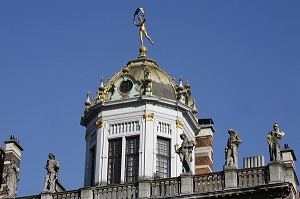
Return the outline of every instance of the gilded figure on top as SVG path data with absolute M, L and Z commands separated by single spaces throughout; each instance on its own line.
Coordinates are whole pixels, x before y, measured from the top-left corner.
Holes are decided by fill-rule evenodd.
M 147 33 L 145 25 L 146 20 L 146 16 L 143 8 L 138 8 L 135 12 L 133 21 L 134 25 L 137 25 L 135 26 L 140 27 L 139 33 L 140 39 L 142 46 L 144 46 L 143 35 L 145 35 L 145 36 L 152 44 L 153 46 L 154 44 L 154 43 L 150 37 Z M 137 16 L 140 11 L 142 15 L 138 17 L 139 23 L 136 23 L 135 20 L 136 14 Z

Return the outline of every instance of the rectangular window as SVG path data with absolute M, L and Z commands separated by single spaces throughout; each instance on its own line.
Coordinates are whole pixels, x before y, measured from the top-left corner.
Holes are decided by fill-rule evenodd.
M 125 170 L 125 182 L 131 182 L 136 181 L 138 180 L 139 164 L 139 137 L 129 137 L 131 138 L 127 138 L 126 143 Z
M 120 183 L 121 177 L 121 165 L 122 147 L 122 141 L 121 139 L 117 139 L 115 140 L 111 140 L 109 141 L 108 158 L 108 184 L 111 184 Z
M 90 156 L 91 164 L 91 186 L 94 186 L 95 184 L 95 166 L 96 160 L 95 149 L 95 145 L 90 151 L 91 158 Z
M 157 152 L 156 171 L 156 177 L 159 178 L 169 178 L 170 176 L 170 141 L 166 139 L 158 138 L 157 139 Z

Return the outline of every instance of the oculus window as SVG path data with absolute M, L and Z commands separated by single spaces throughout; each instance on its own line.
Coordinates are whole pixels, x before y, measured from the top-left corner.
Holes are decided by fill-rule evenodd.
M 129 80 L 126 80 L 122 82 L 119 87 L 120 92 L 124 93 L 128 93 L 132 88 L 133 87 L 133 83 Z

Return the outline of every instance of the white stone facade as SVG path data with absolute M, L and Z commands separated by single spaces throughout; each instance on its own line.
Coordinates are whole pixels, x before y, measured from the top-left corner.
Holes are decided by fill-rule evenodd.
M 199 133 L 200 127 L 196 120 L 191 112 L 190 108 L 173 100 L 166 99 L 153 96 L 142 96 L 142 97 L 106 102 L 94 108 L 93 112 L 98 112 L 98 114 L 90 115 L 87 114 L 84 118 L 87 122 L 86 162 L 85 171 L 85 186 L 98 185 L 102 185 L 107 184 L 108 168 L 108 150 L 109 140 L 120 138 L 122 139 L 121 177 L 121 183 L 123 183 L 125 178 L 125 149 L 126 139 L 133 136 L 139 136 L 139 180 L 144 179 L 151 179 L 155 178 L 156 170 L 156 160 L 157 150 L 156 148 L 157 138 L 163 138 L 170 141 L 170 177 L 176 177 L 180 175 L 182 171 L 182 165 L 178 156 L 175 152 L 174 147 L 176 143 L 181 144 L 180 134 L 185 133 L 190 140 L 195 140 L 195 134 Z M 94 174 L 92 174 L 92 159 L 93 147 L 95 150 L 95 165 Z M 183 121 L 183 126 L 176 125 L 177 120 Z M 96 120 L 101 120 L 101 125 L 96 125 Z M 194 161 L 192 163 L 192 170 L 194 170 Z

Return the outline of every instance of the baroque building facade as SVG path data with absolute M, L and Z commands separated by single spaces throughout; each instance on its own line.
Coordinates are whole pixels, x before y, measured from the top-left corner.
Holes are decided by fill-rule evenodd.
M 102 77 L 99 90 L 92 100 L 89 92 L 87 96 L 86 105 L 80 124 L 85 127 L 86 152 L 84 176 L 84 187 L 70 191 L 66 191 L 57 179 L 59 164 L 54 154 L 49 154 L 49 159 L 47 163 L 47 173 L 44 191 L 40 194 L 32 196 L 17 197 L 21 199 L 72 199 L 133 198 L 281 198 L 298 199 L 299 195 L 295 164 L 296 157 L 293 150 L 286 145 L 283 150 L 279 148 L 278 139 L 284 135 L 275 128 L 269 136 L 271 141 L 276 141 L 271 147 L 278 157 L 265 165 L 262 157 L 244 158 L 244 168 L 239 169 L 237 163 L 237 152 L 240 141 L 237 132 L 231 129 L 228 132 L 230 136 L 226 148 L 226 162 L 222 171 L 213 172 L 213 151 L 214 123 L 211 118 L 197 118 L 196 100 L 192 96 L 191 85 L 180 77 L 178 82 L 159 66 L 157 62 L 147 56 L 147 48 L 143 45 L 142 36 L 149 37 L 144 29 L 140 28 L 140 32 L 142 45 L 137 58 L 130 61 L 106 83 Z M 1 181 L 0 198 L 16 198 L 16 192 L 19 172 L 22 148 L 15 138 L 11 137 L 0 150 L 0 167 Z M 143 18 L 139 18 L 140 24 L 135 25 L 142 27 L 144 22 Z M 136 11 L 137 15 L 140 11 L 144 17 L 143 9 Z M 11 167 L 15 173 L 12 179 Z

